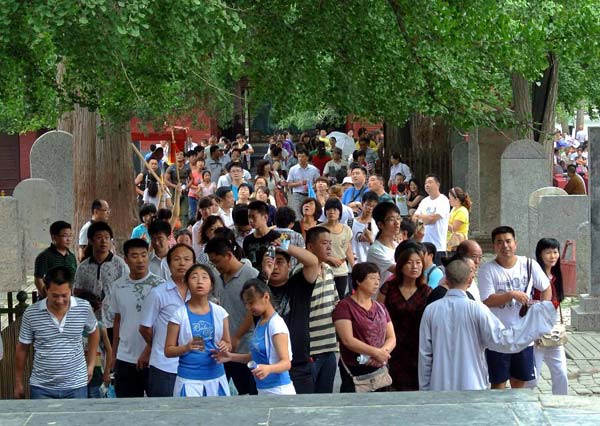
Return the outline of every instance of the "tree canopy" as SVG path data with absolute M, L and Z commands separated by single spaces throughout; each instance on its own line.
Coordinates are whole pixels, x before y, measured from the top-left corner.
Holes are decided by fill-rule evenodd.
M 535 85 L 548 67 L 549 53 L 559 59 L 559 103 L 569 111 L 584 99 L 590 108 L 600 105 L 600 92 L 595 78 L 600 56 L 600 11 L 593 0 L 469 0 L 458 2 L 435 0 L 294 0 L 179 0 L 174 2 L 95 0 L 33 0 L 28 2 L 5 0 L 0 11 L 0 63 L 4 64 L 0 79 L 0 130 L 14 132 L 53 126 L 59 116 L 77 103 L 97 110 L 112 121 L 123 122 L 134 116 L 160 120 L 202 107 L 225 121 L 231 116 L 235 81 L 248 76 L 251 100 L 257 104 L 270 103 L 281 117 L 333 107 L 340 111 L 402 125 L 413 112 L 441 118 L 459 128 L 510 124 L 513 119 L 511 77 L 515 72 Z M 56 81 L 59 65 L 64 66 L 64 75 Z

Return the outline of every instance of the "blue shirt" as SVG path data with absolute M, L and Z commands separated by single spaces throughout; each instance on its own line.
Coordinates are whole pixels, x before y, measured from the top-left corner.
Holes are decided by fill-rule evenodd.
M 199 315 L 191 312 L 186 302 L 186 308 L 193 336 L 199 336 L 203 338 L 205 347 L 203 351 L 193 350 L 179 357 L 179 363 L 177 373 L 179 377 L 195 380 L 210 380 L 218 378 L 225 374 L 224 366 L 216 362 L 211 356 L 211 349 L 217 349 L 214 341 L 215 331 L 212 307 L 207 314 Z M 185 344 L 188 342 L 179 342 L 179 344 Z
M 362 197 L 365 192 L 367 192 L 367 186 L 365 185 L 359 190 L 353 186 L 347 189 L 344 193 L 342 197 L 342 204 L 348 205 L 353 202 L 362 202 Z
M 149 243 L 150 243 L 150 237 L 146 225 L 142 223 L 134 228 L 131 235 L 131 238 L 140 238 L 144 240 Z
M 444 274 L 440 268 L 436 264 L 432 264 L 429 268 L 425 269 L 424 274 L 428 284 L 432 289 L 436 288 L 441 280 L 444 276 Z
M 266 334 L 271 320 L 273 316 L 264 324 L 258 323 L 255 327 L 250 346 L 250 350 L 253 361 L 257 364 L 270 365 L 269 354 L 275 348 L 267 347 L 267 340 L 271 340 Z M 287 371 L 283 373 L 271 373 L 265 378 L 262 381 L 255 377 L 256 385 L 258 389 L 268 389 L 289 384 L 292 383 L 288 372 Z

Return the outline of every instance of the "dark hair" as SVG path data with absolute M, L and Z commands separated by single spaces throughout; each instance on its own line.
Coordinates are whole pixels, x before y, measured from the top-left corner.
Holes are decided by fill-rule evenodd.
M 408 240 L 409 239 L 413 238 L 414 235 L 416 230 L 416 226 L 411 220 L 407 218 L 403 218 L 401 222 L 400 227 L 401 232 L 406 232 L 407 236 Z
M 207 265 L 195 263 L 186 271 L 184 278 L 184 282 L 189 286 L 188 282 L 191 274 L 197 269 L 201 269 L 207 273 L 210 279 L 211 283 L 211 289 L 214 289 L 215 282 L 215 278 L 214 274 L 209 266 Z
M 403 284 L 404 277 L 402 271 L 403 266 L 407 263 L 409 258 L 414 254 L 417 254 L 423 263 L 423 258 L 421 253 L 421 249 L 416 245 L 412 245 L 407 247 L 402 250 L 397 258 L 396 271 L 396 275 L 394 279 L 394 284 L 401 288 Z M 424 274 L 424 267 L 422 267 L 421 275 L 416 279 L 416 286 L 419 288 L 427 285 L 425 281 Z
M 426 181 L 428 178 L 432 178 L 438 184 L 440 184 L 440 180 L 438 176 L 435 174 L 427 174 L 425 178 Z
M 233 207 L 232 212 L 232 218 L 235 225 L 240 226 L 246 226 L 249 224 L 248 217 L 248 205 L 242 205 L 238 204 Z
M 144 248 L 147 252 L 149 249 L 149 244 L 144 240 L 140 238 L 134 238 L 128 240 L 124 243 L 123 247 L 124 257 L 128 256 L 129 251 L 134 248 Z
M 225 227 L 221 227 L 216 229 L 214 233 L 214 238 L 223 238 L 227 240 L 230 244 L 233 249 L 233 253 L 238 260 L 240 260 L 245 257 L 244 252 L 241 246 L 237 243 L 235 233 L 229 228 Z
M 248 208 L 249 212 L 251 210 L 256 212 L 262 215 L 268 215 L 269 213 L 269 208 L 268 204 L 264 202 L 259 200 L 256 200 L 249 203 Z
M 205 196 L 199 199 L 198 202 L 198 209 L 205 208 L 212 208 L 213 204 L 213 200 L 206 196 Z
M 402 159 L 400 154 L 396 152 L 394 152 L 391 154 L 391 158 L 396 159 L 401 162 L 402 162 Z
M 168 237 L 171 233 L 172 231 L 171 226 L 168 222 L 159 220 L 154 220 L 150 225 L 148 228 L 148 233 L 150 236 L 152 238 L 158 234 L 161 233 Z
M 368 274 L 375 273 L 381 275 L 380 272 L 379 267 L 375 264 L 371 262 L 361 262 L 355 264 L 352 268 L 351 274 L 352 282 L 352 289 L 357 289 L 359 282 L 364 281 Z
M 352 163 L 350 169 L 351 167 L 351 171 L 355 170 L 356 169 L 360 169 L 366 177 L 368 175 L 367 171 L 364 166 L 360 165 L 361 164 L 354 162 L 356 163 Z
M 244 187 L 248 188 L 248 189 L 251 194 L 253 190 L 252 185 L 246 182 L 242 182 L 238 187 L 238 193 L 239 195 L 239 190 Z
M 45 288 L 48 289 L 52 283 L 59 285 L 66 283 L 68 283 L 70 288 L 72 286 L 73 278 L 73 274 L 69 268 L 65 266 L 57 266 L 48 270 L 44 276 L 44 280 Z
M 240 293 L 240 298 L 243 300 L 244 293 L 250 290 L 252 290 L 254 294 L 256 294 L 260 297 L 264 296 L 267 293 L 272 300 L 272 296 L 268 285 L 264 281 L 254 278 L 249 280 L 244 284 Z
M 330 233 L 330 231 L 326 228 L 322 226 L 316 226 L 311 228 L 306 231 L 305 244 L 307 244 L 305 245 L 317 243 L 316 242 L 321 234 L 326 233 Z
M 468 194 L 462 188 L 458 187 L 452 187 L 449 192 L 452 196 L 460 201 L 461 205 L 465 207 L 466 207 L 469 211 L 472 204 L 471 200 Z
M 537 242 L 535 253 L 537 262 L 539 263 L 543 271 L 545 272 L 545 266 L 541 256 L 543 251 L 547 249 L 554 249 L 558 250 L 559 254 L 556 265 L 551 268 L 551 273 L 553 277 L 554 288 L 556 291 L 556 296 L 559 302 L 564 301 L 564 293 L 563 280 L 560 261 L 560 243 L 557 239 L 551 238 L 542 238 Z
M 162 208 L 157 211 L 156 220 L 163 221 L 169 221 L 172 217 L 172 211 L 166 208 Z
M 58 236 L 63 229 L 71 229 L 71 224 L 68 223 L 64 221 L 57 221 L 53 223 L 52 223 L 49 230 L 51 236 Z
M 78 289 L 74 289 L 73 294 L 75 297 L 79 298 L 88 302 L 94 312 L 98 311 L 102 306 L 102 302 L 99 296 L 93 293 L 92 291 L 81 288 L 76 288 Z
M 231 192 L 232 192 L 231 186 L 221 186 L 223 187 L 219 187 L 216 191 L 215 194 L 219 199 L 223 200 L 228 193 Z
M 367 202 L 374 201 L 378 203 L 379 203 L 379 196 L 375 193 L 371 191 L 368 191 L 364 193 L 362 197 L 362 201 L 361 201 L 363 204 Z
M 296 219 L 296 213 L 291 207 L 285 206 L 277 208 L 275 215 L 275 223 L 278 228 L 287 228 L 291 224 L 295 223 Z
M 325 214 L 328 210 L 333 209 L 337 209 L 339 212 L 339 216 L 338 220 L 341 221 L 341 218 L 343 213 L 343 209 L 342 204 L 340 200 L 336 198 L 328 198 L 325 204 Z
M 207 234 L 209 229 L 219 221 L 223 226 L 225 225 L 222 218 L 216 215 L 211 215 L 205 219 L 202 224 L 200 228 L 200 243 L 205 244 L 210 240 Z
M 264 176 L 264 170 L 265 166 L 270 165 L 270 161 L 265 159 L 263 159 L 258 162 L 256 166 L 257 174 L 257 176 Z
M 391 212 L 396 212 L 399 216 L 400 214 L 399 208 L 394 203 L 390 202 L 382 202 L 377 205 L 373 210 L 372 216 L 375 222 L 379 229 L 378 236 L 377 234 L 376 239 L 381 235 L 381 231 L 382 227 L 380 224 L 385 223 L 386 216 Z
M 417 194 L 422 194 L 422 188 L 420 183 L 417 179 L 413 178 L 408 182 L 410 188 L 410 183 L 414 183 L 417 188 Z
M 328 187 L 331 186 L 331 183 L 329 179 L 325 177 L 321 176 L 317 178 L 314 183 L 316 185 L 317 182 L 322 182 L 326 184 L 327 184 Z
M 299 148 L 298 150 L 297 148 L 297 155 L 303 154 L 307 156 L 309 155 L 308 151 L 307 150 L 303 148 Z
M 157 210 L 155 205 L 150 203 L 144 203 L 140 208 L 139 215 L 140 221 L 143 221 L 143 217 L 149 214 L 156 214 Z
M 422 242 L 421 244 L 424 249 L 424 250 L 426 253 L 435 257 L 437 250 L 434 244 L 429 242 Z
M 228 253 L 232 253 L 235 257 L 235 249 L 232 243 L 228 239 L 216 237 L 207 242 L 204 250 L 206 254 L 212 253 L 218 255 L 224 255 Z
M 359 157 L 362 156 L 366 158 L 366 152 L 361 150 L 355 150 L 352 155 L 352 157 L 353 161 L 357 162 Z M 357 167 L 352 167 L 352 169 L 356 168 Z M 360 163 L 355 163 L 358 164 Z
M 158 194 L 159 186 L 155 179 L 148 179 L 147 184 L 146 186 L 148 191 L 148 195 L 153 198 L 157 196 Z
M 567 166 L 567 171 L 572 172 L 572 173 L 576 172 L 577 168 L 576 165 L 572 164 L 571 164 Z
M 493 244 L 495 241 L 495 239 L 497 235 L 506 234 L 508 234 L 507 233 L 512 235 L 513 239 L 516 239 L 515 232 L 513 228 L 509 226 L 499 226 L 492 230 L 491 236 L 492 242 Z
M 280 155 L 282 152 L 282 148 L 278 146 L 274 145 L 271 145 L 270 149 L 271 155 L 276 157 Z
M 98 210 L 102 208 L 102 201 L 104 200 L 98 199 L 94 199 L 91 205 L 91 211 L 93 215 L 94 211 L 94 210 Z
M 113 232 L 111 228 L 106 222 L 101 221 L 97 221 L 92 223 L 89 227 L 87 231 L 87 236 L 88 240 L 92 240 L 94 237 L 96 233 L 104 231 L 108 232 L 112 240 L 113 236 Z
M 202 177 L 203 179 L 205 175 L 208 174 L 212 176 L 212 174 L 210 170 L 206 169 L 204 170 L 203 170 L 201 175 Z
M 193 239 L 191 232 L 186 229 L 180 229 L 175 233 L 175 237 L 176 239 L 180 237 L 181 236 L 187 236 L 191 239 Z
M 423 248 L 422 244 L 414 240 L 410 239 L 403 241 L 399 243 L 395 250 L 394 255 L 394 259 L 397 264 L 399 258 L 403 251 L 409 248 L 412 248 L 420 252 L 420 253 L 423 252 Z
M 303 206 L 311 202 L 315 202 L 315 212 L 313 216 L 316 222 L 317 221 L 318 221 L 322 214 L 323 213 L 321 204 L 320 203 L 316 198 L 309 197 L 304 199 L 304 200 L 301 204 L 300 209 L 301 215 L 304 216 L 303 211 Z
M 196 255 L 194 249 L 190 246 L 186 244 L 182 243 L 179 243 L 174 245 L 174 246 L 170 248 L 167 254 L 167 264 L 171 265 L 170 264 L 170 260 L 171 262 L 172 255 L 176 249 L 181 248 L 185 248 L 189 250 L 192 254 L 194 260 L 196 259 Z
M 212 154 L 220 149 L 218 145 L 219 144 L 214 144 L 216 145 L 211 145 L 209 149 L 210 154 Z
M 227 165 L 227 169 L 228 173 L 233 167 L 238 167 L 242 169 L 243 172 L 243 167 L 241 162 L 239 161 L 232 161 Z

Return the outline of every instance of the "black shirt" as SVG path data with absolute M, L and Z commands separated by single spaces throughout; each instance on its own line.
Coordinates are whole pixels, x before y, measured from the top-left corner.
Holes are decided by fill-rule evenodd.
M 309 323 L 310 306 L 311 298 L 315 283 L 309 283 L 305 278 L 302 270 L 300 270 L 289 278 L 289 279 L 284 285 L 277 287 L 268 285 L 273 295 L 273 300 L 274 306 L 280 316 L 284 319 L 289 330 L 293 356 L 292 357 L 292 365 L 298 365 L 308 362 L 310 358 L 310 346 Z
M 275 240 L 280 237 L 280 233 L 272 230 L 261 238 L 257 238 L 253 233 L 245 237 L 243 243 L 243 249 L 246 256 L 257 270 L 261 270 L 262 266 L 262 259 L 265 254 L 268 247 Z
M 426 302 L 426 306 L 434 302 L 443 298 L 446 294 L 448 290 L 448 289 L 441 285 L 440 285 L 431 291 L 431 292 L 428 297 Z M 471 300 L 475 300 L 473 296 L 467 291 L 466 293 L 468 298 Z

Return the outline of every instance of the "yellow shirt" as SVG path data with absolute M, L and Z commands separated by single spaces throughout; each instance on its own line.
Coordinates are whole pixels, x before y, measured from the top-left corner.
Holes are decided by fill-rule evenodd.
M 373 140 L 371 140 L 369 146 L 369 148 L 376 150 L 378 146 L 378 144 Z M 360 145 L 358 141 L 355 144 L 356 150 L 360 150 Z
M 453 225 L 455 221 L 459 221 L 463 223 L 458 229 L 454 229 L 454 231 L 463 234 L 468 239 L 469 223 L 469 213 L 466 207 L 462 206 L 458 208 L 452 208 L 449 218 L 449 225 Z M 452 232 L 448 231 L 447 236 L 447 240 L 451 239 Z

